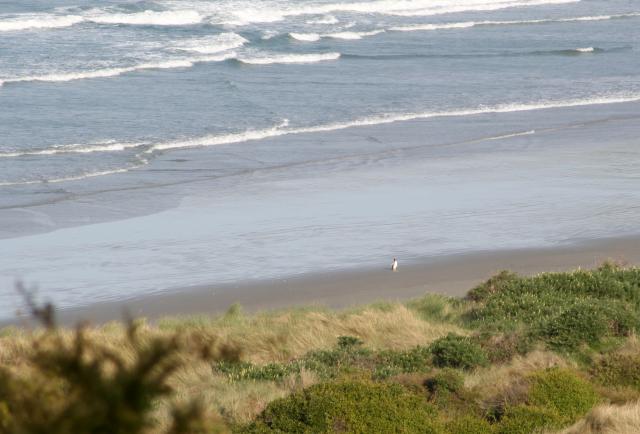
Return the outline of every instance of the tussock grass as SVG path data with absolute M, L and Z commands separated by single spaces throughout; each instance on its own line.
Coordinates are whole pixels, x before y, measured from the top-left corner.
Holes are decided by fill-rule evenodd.
M 557 433 L 558 434 L 637 434 L 640 430 L 640 401 L 619 405 L 601 405 L 596 407 L 589 412 L 586 417 L 579 421 L 571 427 Z
M 355 336 L 365 342 L 367 348 L 374 350 L 387 349 L 400 350 L 409 349 L 418 345 L 427 345 L 436 339 L 451 333 L 468 334 L 460 327 L 451 323 L 423 319 L 423 314 L 400 303 L 386 303 L 382 306 L 372 305 L 361 309 L 336 312 L 323 309 L 300 309 L 248 316 L 235 309 L 219 318 L 207 320 L 201 319 L 194 323 L 193 319 L 173 319 L 162 321 L 158 327 L 164 331 L 194 329 L 204 334 L 216 338 L 218 342 L 239 347 L 247 350 L 242 352 L 242 360 L 255 363 L 285 362 L 302 356 L 312 350 L 332 349 L 338 336 Z

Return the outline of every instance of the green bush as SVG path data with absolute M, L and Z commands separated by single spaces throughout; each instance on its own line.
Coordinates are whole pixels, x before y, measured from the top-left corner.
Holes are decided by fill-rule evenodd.
M 470 338 L 453 334 L 450 334 L 445 337 L 439 339 L 433 342 L 429 348 L 433 356 L 433 364 L 439 367 L 448 367 L 466 369 L 471 369 L 480 366 L 485 366 L 488 362 L 488 358 L 484 350 L 477 343 L 473 342 Z
M 480 346 L 485 350 L 491 363 L 499 363 L 508 361 L 517 355 L 525 355 L 533 349 L 534 345 L 534 341 L 530 333 L 519 333 L 515 332 L 503 333 L 490 333 L 486 332 L 480 334 L 479 341 Z
M 444 431 L 438 420 L 436 409 L 427 404 L 423 398 L 408 392 L 400 386 L 386 383 L 343 382 L 345 383 L 325 383 L 316 385 L 287 397 L 272 402 L 267 407 L 251 425 L 242 430 L 246 432 L 297 432 L 330 433 L 334 432 L 367 433 L 377 432 L 392 433 L 417 433 L 438 434 Z
M 574 305 L 556 317 L 541 325 L 540 335 L 552 348 L 564 350 L 574 350 L 582 344 L 596 345 L 606 336 L 625 336 L 635 329 L 637 321 L 631 311 L 623 305 L 614 301 L 586 300 Z
M 482 301 L 487 299 L 493 294 L 510 287 L 510 284 L 517 282 L 520 278 L 514 273 L 504 270 L 490 278 L 485 282 L 471 289 L 467 294 L 466 298 L 473 301 Z
M 502 331 L 516 330 L 522 327 L 527 328 L 541 321 L 545 322 L 563 313 L 573 306 L 590 300 L 595 304 L 606 302 L 617 301 L 619 305 L 624 305 L 630 313 L 637 318 L 637 311 L 640 304 L 640 268 L 621 269 L 608 264 L 596 270 L 579 270 L 568 273 L 547 273 L 532 277 L 520 277 L 506 272 L 494 277 L 484 284 L 474 288 L 467 297 L 477 303 L 465 317 L 473 326 Z M 617 332 L 625 335 L 624 329 Z M 630 324 L 622 324 L 623 329 Z
M 418 346 L 414 348 L 406 351 L 398 351 L 388 350 L 377 353 L 375 360 L 375 364 L 378 370 L 386 369 L 400 373 L 427 372 L 431 369 L 431 350 L 427 347 Z
M 452 434 L 493 434 L 495 431 L 493 426 L 487 421 L 479 417 L 471 416 L 462 416 L 447 422 L 445 425 L 446 432 Z
M 573 422 L 588 412 L 598 401 L 598 396 L 591 384 L 579 377 L 574 373 L 568 370 L 556 368 L 552 368 L 535 373 L 530 377 L 531 384 L 528 396 L 528 402 L 532 405 L 552 410 L 561 416 L 564 421 Z
M 424 384 L 428 391 L 432 395 L 441 394 L 458 393 L 464 388 L 464 378 L 461 373 L 455 370 L 445 368 L 437 373 L 433 376 L 426 379 Z
M 599 383 L 606 386 L 629 386 L 640 391 L 640 355 L 636 354 L 627 354 L 613 353 L 604 356 L 595 362 L 591 372 L 595 380 Z
M 543 431 L 545 429 L 561 427 L 562 421 L 559 415 L 554 410 L 535 406 L 518 405 L 518 406 L 507 408 L 504 416 L 495 427 L 496 434 L 530 434 Z

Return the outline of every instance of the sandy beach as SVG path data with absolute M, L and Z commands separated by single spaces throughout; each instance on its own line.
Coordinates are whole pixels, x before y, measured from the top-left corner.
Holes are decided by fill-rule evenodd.
M 576 243 L 564 247 L 537 249 L 523 249 L 481 252 L 455 255 L 403 264 L 401 257 L 399 271 L 394 273 L 384 263 L 377 268 L 319 274 L 307 274 L 290 278 L 253 281 L 223 285 L 207 285 L 168 289 L 164 293 L 114 302 L 103 302 L 81 307 L 61 310 L 57 316 L 62 325 L 72 325 L 82 321 L 98 324 L 131 316 L 152 321 L 165 316 L 208 315 L 223 313 L 234 303 L 239 303 L 245 311 L 250 312 L 311 305 L 344 308 L 377 301 L 390 300 L 404 300 L 431 293 L 462 297 L 470 288 L 502 270 L 509 270 L 526 275 L 532 275 L 543 272 L 563 271 L 579 268 L 593 268 L 608 260 L 629 265 L 640 265 L 640 237 L 626 237 Z M 27 324 L 24 318 L 14 318 L 0 324 Z

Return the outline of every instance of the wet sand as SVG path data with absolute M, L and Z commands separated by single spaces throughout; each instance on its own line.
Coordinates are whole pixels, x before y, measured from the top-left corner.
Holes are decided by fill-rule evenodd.
M 124 318 L 126 312 L 133 317 L 139 318 L 144 317 L 152 321 L 161 317 L 201 314 L 209 315 L 222 313 L 235 303 L 240 303 L 245 311 L 253 312 L 299 306 L 320 305 L 335 308 L 343 308 L 381 300 L 404 300 L 430 293 L 437 293 L 452 296 L 464 296 L 469 289 L 501 270 L 506 269 L 527 275 L 548 271 L 562 271 L 578 268 L 594 268 L 607 259 L 629 265 L 640 265 L 640 237 L 626 237 L 606 240 L 577 242 L 572 245 L 554 248 L 509 250 L 461 254 L 407 263 L 400 258 L 400 266 L 398 272 L 391 272 L 388 264 L 382 263 L 379 268 L 306 275 L 282 279 L 252 281 L 228 285 L 217 285 L 170 289 L 163 293 L 114 302 L 102 302 L 87 306 L 60 311 L 58 317 L 61 324 L 71 325 L 83 320 L 96 324 Z M 24 319 L 17 318 L 0 324 L 27 324 Z

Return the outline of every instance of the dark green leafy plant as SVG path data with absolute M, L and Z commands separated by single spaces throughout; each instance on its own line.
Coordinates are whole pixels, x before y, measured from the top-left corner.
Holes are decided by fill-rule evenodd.
M 443 429 L 437 418 L 437 412 L 419 396 L 408 392 L 398 385 L 379 383 L 346 382 L 318 384 L 288 397 L 270 403 L 254 424 L 243 428 L 243 432 L 264 432 L 363 433 L 383 432 L 388 433 L 414 433 L 437 434 L 442 433 Z
M 464 369 L 471 369 L 480 366 L 485 366 L 488 362 L 488 358 L 484 350 L 477 343 L 473 342 L 470 338 L 453 334 L 450 334 L 445 337 L 438 339 L 431 344 L 429 349 L 433 356 L 433 364 L 439 367 L 448 367 Z
M 528 400 L 531 405 L 549 409 L 557 413 L 563 421 L 570 423 L 587 413 L 599 400 L 598 396 L 591 384 L 579 377 L 574 373 L 568 370 L 556 368 L 534 373 L 530 379 L 531 383 Z
M 562 422 L 561 418 L 554 410 L 542 407 L 523 405 L 508 408 L 500 423 L 495 426 L 495 432 L 498 434 L 529 434 L 541 432 L 545 429 L 556 428 L 561 426 Z

